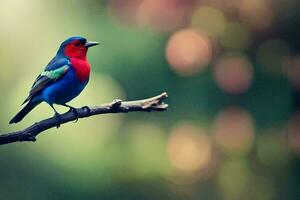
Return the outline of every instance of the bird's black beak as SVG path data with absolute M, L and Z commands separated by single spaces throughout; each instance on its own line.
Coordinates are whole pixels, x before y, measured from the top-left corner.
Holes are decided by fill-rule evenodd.
M 100 44 L 97 42 L 89 41 L 85 43 L 87 44 L 83 45 L 87 48 L 98 45 Z

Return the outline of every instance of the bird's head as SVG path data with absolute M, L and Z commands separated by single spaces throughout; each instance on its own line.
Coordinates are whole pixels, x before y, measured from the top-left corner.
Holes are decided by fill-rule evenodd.
M 70 58 L 80 58 L 85 59 L 88 48 L 100 44 L 97 42 L 88 41 L 86 38 L 79 36 L 75 36 L 67 39 L 61 44 L 59 50 L 58 49 L 58 54 L 62 54 Z

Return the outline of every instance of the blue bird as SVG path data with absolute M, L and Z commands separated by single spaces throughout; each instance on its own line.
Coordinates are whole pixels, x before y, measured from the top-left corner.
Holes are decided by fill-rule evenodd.
M 54 104 L 65 106 L 71 109 L 76 109 L 66 104 L 67 103 L 80 94 L 87 84 L 89 80 L 90 70 L 90 65 L 86 56 L 88 48 L 99 44 L 98 43 L 89 41 L 86 38 L 79 36 L 74 37 L 70 37 L 61 44 L 55 56 L 45 68 L 43 72 L 38 76 L 33 84 L 28 96 L 22 104 L 28 103 L 10 120 L 10 124 L 19 122 L 33 109 L 42 102 L 45 102 L 49 104 L 55 112 L 55 116 L 59 116 L 59 114 L 55 109 L 53 105 Z

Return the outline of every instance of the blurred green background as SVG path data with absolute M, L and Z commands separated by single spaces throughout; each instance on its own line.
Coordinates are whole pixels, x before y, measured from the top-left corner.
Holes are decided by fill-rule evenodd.
M 18 125 L 9 126 L 8 121 L 20 108 L 20 104 L 27 95 L 33 81 L 56 52 L 59 44 L 69 36 L 82 35 L 101 44 L 89 51 L 89 60 L 92 66 L 92 74 L 89 84 L 83 93 L 70 104 L 74 106 L 94 105 L 110 101 L 116 98 L 130 100 L 154 96 L 164 91 L 168 92 L 170 108 L 167 112 L 116 114 L 103 115 L 63 125 L 58 129 L 51 129 L 40 135 L 35 143 L 17 143 L 0 146 L 0 200 L 29 199 L 60 199 L 178 200 L 215 199 L 233 200 L 238 199 L 272 200 L 277 199 L 300 199 L 300 115 L 299 109 L 300 92 L 300 4 L 298 0 L 101 0 L 52 0 L 1 0 L 0 5 L 0 88 L 1 92 L 0 107 L 0 132 L 3 133 L 22 129 L 36 121 L 53 115 L 52 110 L 45 104 L 39 106 Z M 63 108 L 58 108 L 62 112 L 68 111 Z

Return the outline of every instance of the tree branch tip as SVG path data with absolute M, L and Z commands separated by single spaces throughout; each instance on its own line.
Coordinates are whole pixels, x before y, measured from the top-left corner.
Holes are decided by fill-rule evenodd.
M 164 103 L 162 103 L 161 106 L 162 109 L 167 110 L 169 107 L 169 105 Z
M 159 99 L 163 100 L 167 98 L 168 98 L 168 96 L 167 92 L 164 92 L 157 96 Z
M 152 108 L 158 111 L 163 111 L 167 110 L 169 105 L 164 103 L 159 104 L 155 105 L 152 107 Z
M 168 96 L 167 92 L 163 92 L 162 95 L 166 97 L 168 97 Z

